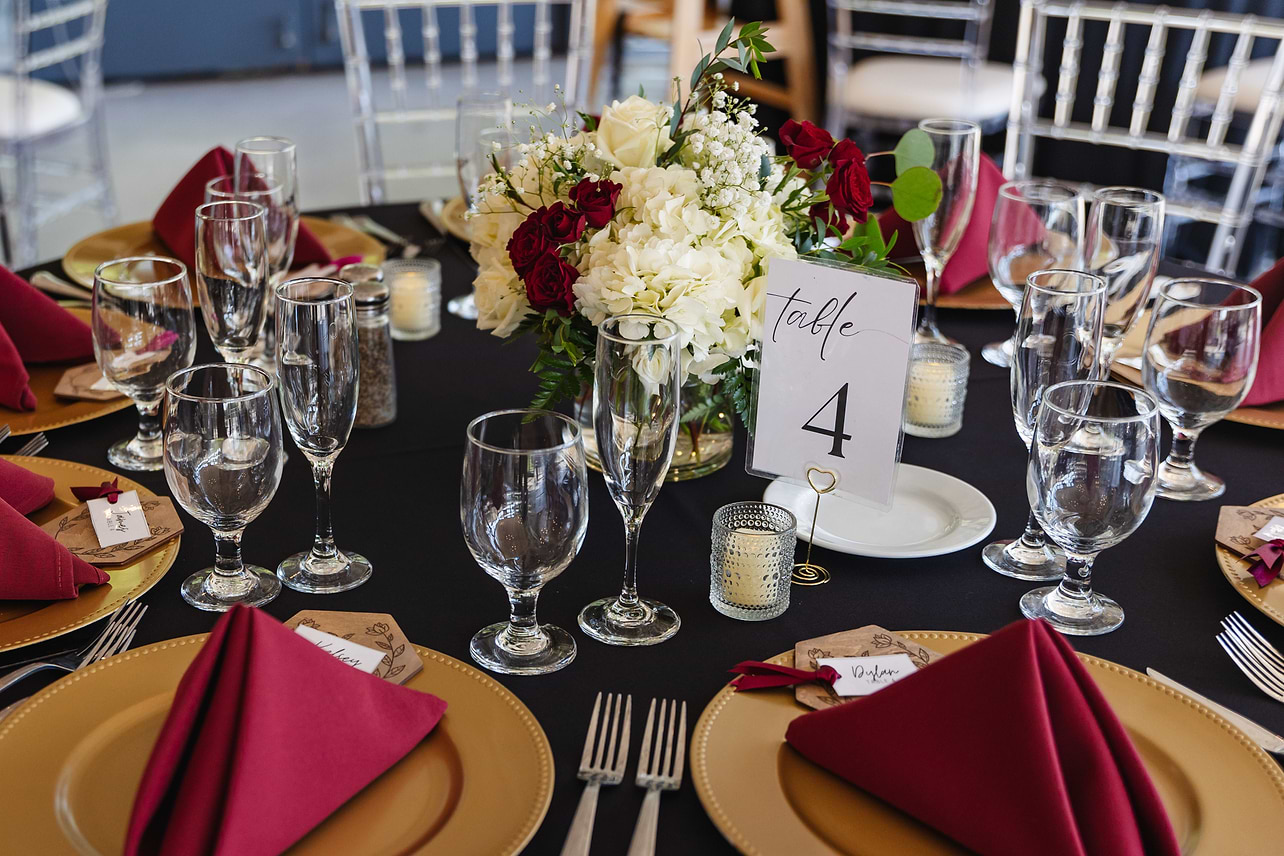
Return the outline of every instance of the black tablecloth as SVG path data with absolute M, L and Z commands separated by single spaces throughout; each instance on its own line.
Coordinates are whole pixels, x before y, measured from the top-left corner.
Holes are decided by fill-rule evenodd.
M 663 645 L 637 649 L 610 648 L 583 637 L 576 625 L 576 613 L 589 600 L 618 592 L 622 574 L 623 526 L 599 476 L 591 478 L 592 521 L 580 556 L 541 594 L 539 618 L 573 630 L 580 648 L 576 661 L 558 674 L 535 677 L 497 677 L 530 707 L 548 735 L 555 757 L 556 783 L 550 811 L 527 853 L 558 854 L 580 794 L 575 771 L 594 694 L 600 690 L 631 692 L 637 709 L 656 694 L 688 701 L 691 725 L 737 662 L 790 650 L 797 640 L 875 623 L 891 628 L 992 632 L 1021 617 L 1016 603 L 1029 585 L 996 575 L 982 564 L 979 545 L 953 555 L 915 560 L 876 560 L 817 550 L 818 559 L 834 573 L 829 585 L 793 589 L 790 610 L 771 622 L 745 623 L 722 616 L 708 604 L 711 517 L 726 502 L 760 498 L 767 483 L 743 472 L 744 435 L 725 470 L 697 481 L 666 485 L 647 517 L 641 540 L 640 592 L 672 605 L 684 620 L 678 636 Z M 285 591 L 266 610 L 282 620 L 305 608 L 391 612 L 412 640 L 468 662 L 468 640 L 480 627 L 506 617 L 504 591 L 478 568 L 465 547 L 459 527 L 458 487 L 466 422 L 485 411 L 527 404 L 536 386 L 527 371 L 533 348 L 502 344 L 465 321 L 443 313 L 443 332 L 428 341 L 396 344 L 399 417 L 387 429 L 356 431 L 335 466 L 333 506 L 338 543 L 369 556 L 375 568 L 371 581 L 356 590 L 326 598 Z M 1220 618 L 1238 609 L 1271 641 L 1284 648 L 1284 631 L 1245 602 L 1221 576 L 1212 551 L 1219 502 L 1187 504 L 1158 500 L 1139 531 L 1096 563 L 1097 588 L 1121 602 L 1128 617 L 1120 630 L 1101 638 L 1072 640 L 1077 649 L 1137 669 L 1151 666 L 1279 732 L 1284 732 L 1284 707 L 1266 698 L 1238 672 L 1214 641 Z M 998 509 L 997 538 L 1018 535 L 1028 512 L 1024 486 L 1025 452 L 1013 428 L 1005 372 L 980 360 L 979 347 L 1009 334 L 1014 318 L 1007 312 L 945 312 L 940 325 L 974 352 L 963 431 L 945 440 L 905 439 L 903 460 L 961 477 L 984 492 Z M 1284 434 L 1225 421 L 1208 430 L 1197 451 L 1199 463 L 1228 481 L 1225 503 L 1244 504 L 1284 491 Z M 304 456 L 292 451 L 278 495 L 243 538 L 245 559 L 269 567 L 309 545 L 313 529 L 313 485 Z M 185 605 L 177 591 L 182 578 L 212 563 L 213 543 L 208 528 L 187 516 L 177 564 L 143 600 L 151 605 L 135 644 L 208 631 L 217 618 Z M 680 791 L 663 796 L 658 852 L 673 854 L 732 852 L 702 809 L 688 775 Z M 52 432 L 48 455 L 108 468 L 104 450 L 136 427 L 133 409 Z M 625 785 L 602 790 L 593 853 L 624 853 L 642 800 L 631 758 Z M 426 239 L 434 233 L 410 204 L 370 209 L 375 219 L 408 236 Z M 451 243 L 440 250 L 446 296 L 467 292 L 472 274 L 461 246 Z M 1 662 L 91 638 L 93 629 L 0 658 Z M 156 492 L 169 493 L 162 473 L 133 477 Z M 645 713 L 634 711 L 635 756 Z M 214 357 L 203 335 L 200 360 Z M 273 795 L 262 795 L 269 814 Z

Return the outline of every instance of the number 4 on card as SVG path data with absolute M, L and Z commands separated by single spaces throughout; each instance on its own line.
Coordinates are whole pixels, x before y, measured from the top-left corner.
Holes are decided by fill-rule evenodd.
M 841 388 L 824 403 L 802 426 L 802 430 L 833 437 L 833 444 L 828 455 L 843 458 L 843 442 L 852 439 L 851 435 L 844 432 L 847 411 L 849 384 L 845 383 Z M 811 424 L 836 401 L 836 409 L 832 430 Z

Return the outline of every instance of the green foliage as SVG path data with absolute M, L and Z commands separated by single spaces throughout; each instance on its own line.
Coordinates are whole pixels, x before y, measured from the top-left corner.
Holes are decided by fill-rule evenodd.
M 898 176 L 891 184 L 893 199 L 893 206 L 898 214 L 907 221 L 920 220 L 932 214 L 938 206 L 942 197 L 942 186 L 939 176 L 931 169 L 921 166 L 912 166 Z
M 539 409 L 554 409 L 561 401 L 576 398 L 582 387 L 593 382 L 593 359 L 596 347 L 596 330 L 587 319 L 579 315 L 567 317 L 549 309 L 541 315 L 529 315 L 508 338 L 510 342 L 530 332 L 537 336 L 540 351 L 530 369 L 538 378 L 539 386 L 530 406 Z
M 577 111 L 578 116 L 581 118 L 586 131 L 592 132 L 597 130 L 598 120 L 593 116 L 581 111 Z
M 920 128 L 913 128 L 905 133 L 898 142 L 892 153 L 895 159 L 895 168 L 898 176 L 915 166 L 931 167 L 934 157 L 934 149 L 930 136 Z
M 758 370 L 737 361 L 729 361 L 716 368 L 715 372 L 720 378 L 719 389 L 724 400 L 730 403 L 743 424 L 749 425 L 753 411 L 754 393 L 756 387 Z

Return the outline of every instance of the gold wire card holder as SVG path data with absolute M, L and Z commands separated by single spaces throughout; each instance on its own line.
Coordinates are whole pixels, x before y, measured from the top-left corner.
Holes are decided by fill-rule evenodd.
M 808 468 L 806 472 L 807 482 L 816 495 L 805 561 L 794 564 L 790 582 L 797 585 L 808 586 L 821 585 L 830 581 L 831 577 L 830 573 L 826 568 L 811 561 L 818 518 L 820 500 L 822 496 L 835 490 L 838 483 L 838 475 L 833 471 L 814 466 Z M 822 486 L 817 484 L 817 476 L 829 476 L 829 484 Z

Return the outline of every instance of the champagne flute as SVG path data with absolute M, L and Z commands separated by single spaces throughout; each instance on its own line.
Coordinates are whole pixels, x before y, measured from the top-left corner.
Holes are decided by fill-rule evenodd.
M 494 153 L 501 157 L 501 165 L 510 166 L 513 149 L 512 123 L 513 119 L 513 104 L 511 98 L 494 92 L 466 93 L 459 98 L 456 116 L 456 165 L 462 196 L 469 210 L 476 213 L 478 184 L 490 170 L 489 160 Z M 454 316 L 473 321 L 479 316 L 471 289 L 468 294 L 452 298 L 447 303 L 447 311 Z
M 1087 270 L 1106 279 L 1108 296 L 1101 357 L 1104 366 L 1109 367 L 1115 354 L 1146 308 L 1162 248 L 1165 214 L 1165 199 L 1160 193 L 1133 187 L 1105 187 L 1097 190 L 1093 195 L 1085 241 L 1084 258 Z
M 1261 294 L 1249 287 L 1218 280 L 1178 279 L 1163 285 L 1155 304 L 1142 353 L 1142 369 L 1145 388 L 1158 401 L 1159 411 L 1173 429 L 1172 449 L 1158 469 L 1158 495 L 1169 499 L 1194 501 L 1216 498 L 1225 492 L 1224 480 L 1201 470 L 1194 462 L 1194 447 L 1200 433 L 1238 407 L 1251 389 L 1258 364 L 1261 329 Z
M 1016 344 L 1010 375 L 1012 410 L 1017 431 L 1027 449 L 1031 447 L 1038 405 L 1047 387 L 1064 381 L 1092 378 L 1097 370 L 1105 305 L 1105 283 L 1100 277 L 1076 271 L 1052 270 L 1031 273 L 1023 294 L 1015 336 Z M 1032 510 L 1020 539 L 994 541 L 982 549 L 983 560 L 992 570 L 1009 577 L 1031 581 L 1058 580 L 1065 568 L 1064 557 L 1047 540 Z
M 335 593 L 355 588 L 370 578 L 373 566 L 363 555 L 339 550 L 334 540 L 330 506 L 332 468 L 347 442 L 355 419 L 358 391 L 358 348 L 352 284 L 337 279 L 306 277 L 289 280 L 276 286 L 277 361 L 282 409 L 291 437 L 312 466 L 316 492 L 316 530 L 312 550 L 291 555 L 278 566 L 277 575 L 288 588 L 311 593 Z
M 1116 602 L 1092 591 L 1091 572 L 1098 553 L 1125 540 L 1146 518 L 1155 497 L 1159 439 L 1159 413 L 1156 401 L 1146 392 L 1122 384 L 1090 380 L 1062 382 L 1046 390 L 1041 403 L 1028 467 L 1027 492 L 1043 530 L 1067 553 L 1066 572 L 1059 585 L 1031 590 L 1019 600 L 1022 613 L 1030 619 L 1045 619 L 1059 632 L 1075 635 L 1099 635 L 1117 628 L 1124 620 L 1123 610 Z
M 300 221 L 296 143 L 283 137 L 258 136 L 242 139 L 235 146 L 233 185 L 238 191 L 251 191 L 274 186 L 279 188 L 279 199 L 267 207 L 267 226 L 271 252 L 268 288 L 276 287 L 292 267 Z M 270 370 L 274 368 L 271 364 L 276 352 L 274 315 L 275 301 L 268 299 L 266 333 L 255 357 Z
M 280 184 L 265 178 L 257 181 L 254 189 L 236 190 L 234 176 L 222 176 L 211 180 L 206 184 L 205 202 L 228 201 L 242 201 L 262 205 L 265 210 L 265 239 L 267 247 L 267 273 L 269 286 L 273 286 L 280 281 L 289 268 L 294 250 L 294 241 L 298 231 L 290 225 L 288 213 L 285 208 L 283 188 Z
M 196 335 L 187 268 L 182 262 L 170 258 L 142 256 L 118 259 L 102 263 L 95 269 L 91 321 L 94 356 L 103 375 L 116 389 L 133 400 L 139 414 L 139 428 L 134 437 L 117 442 L 108 448 L 107 458 L 114 466 L 133 471 L 158 471 L 162 469 L 161 421 L 160 410 L 167 376 L 192 364 L 196 348 Z
M 198 366 L 174 373 L 167 382 L 164 427 L 164 471 L 171 492 L 182 508 L 213 530 L 216 547 L 215 564 L 188 577 L 181 586 L 181 595 L 189 604 L 206 611 L 225 611 L 237 604 L 260 606 L 273 600 L 280 591 L 280 582 L 270 570 L 244 563 L 241 552 L 242 531 L 269 505 L 280 483 L 282 468 L 282 433 L 273 376 L 254 366 L 225 363 Z
M 913 229 L 926 269 L 927 284 L 923 310 L 920 315 L 914 342 L 958 343 L 942 334 L 937 325 L 935 304 L 938 294 L 941 275 L 957 248 L 970 221 L 977 190 L 981 135 L 979 126 L 974 122 L 952 119 L 923 119 L 917 126 L 931 138 L 934 149 L 932 168 L 939 174 L 942 187 L 941 202 L 934 213 L 913 223 Z
M 626 532 L 625 576 L 621 595 L 592 602 L 579 613 L 579 625 L 586 634 L 608 644 L 628 646 L 657 644 L 676 634 L 681 620 L 670 607 L 638 596 L 636 582 L 639 533 L 644 517 L 663 484 L 673 456 L 679 426 L 682 353 L 677 325 L 655 315 L 628 314 L 606 319 L 598 330 L 593 407 L 596 443 L 608 489 L 623 518 Z
M 196 281 L 202 315 L 209 335 L 216 349 L 227 362 L 248 363 L 263 332 L 267 305 L 267 280 L 266 209 L 257 203 L 241 201 L 217 201 L 201 205 L 196 210 Z
M 999 188 L 988 240 L 988 265 L 991 278 L 996 288 L 1019 315 L 1026 279 L 1032 272 L 1042 269 L 1078 269 L 1082 267 L 1080 253 L 1084 242 L 1085 210 L 1083 197 L 1073 188 L 1057 182 L 1042 180 L 1019 180 L 1005 183 Z M 1006 340 L 985 345 L 981 352 L 986 361 L 1001 367 L 1011 367 L 1016 334 Z
M 584 540 L 588 519 L 587 473 L 579 425 L 563 415 L 537 410 L 510 410 L 485 414 L 469 423 L 460 492 L 460 518 L 466 543 L 478 564 L 507 589 L 511 618 L 480 630 L 470 641 L 472 659 L 489 670 L 510 674 L 544 674 L 566 667 L 576 656 L 576 644 L 569 632 L 552 625 L 537 623 L 536 603 L 541 587 L 559 575 L 576 556 Z

